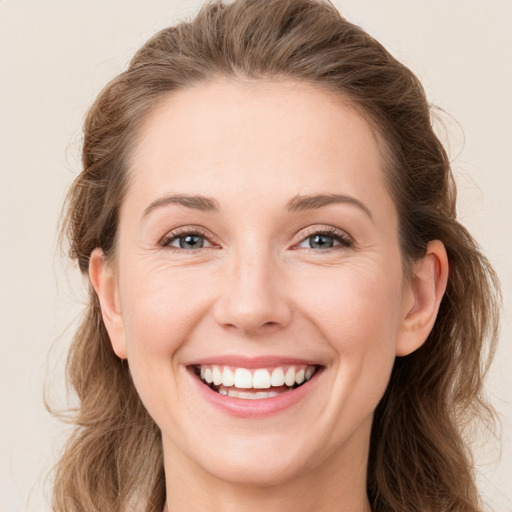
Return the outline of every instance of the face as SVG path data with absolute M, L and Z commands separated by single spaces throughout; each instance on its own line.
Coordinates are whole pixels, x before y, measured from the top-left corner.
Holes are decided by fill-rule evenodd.
M 365 465 L 373 412 L 385 390 L 396 354 L 412 352 L 424 339 L 412 336 L 408 325 L 416 294 L 403 276 L 396 209 L 385 185 L 378 140 L 372 129 L 349 105 L 310 85 L 292 82 L 242 83 L 218 82 L 190 88 L 167 97 L 144 123 L 130 167 L 130 187 L 121 208 L 117 250 L 114 261 L 92 273 L 115 352 L 128 361 L 140 397 L 162 432 L 166 461 L 179 461 L 180 467 L 229 481 L 268 484 L 342 467 Z

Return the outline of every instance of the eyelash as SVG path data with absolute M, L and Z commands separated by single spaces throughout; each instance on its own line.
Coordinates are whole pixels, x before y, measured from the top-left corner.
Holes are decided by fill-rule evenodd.
M 313 229 L 306 233 L 296 245 L 300 244 L 316 235 L 326 236 L 338 242 L 344 248 L 350 248 L 354 246 L 354 241 L 345 233 L 334 228 L 325 228 L 321 229 Z M 183 248 L 172 247 L 170 244 L 175 241 L 188 236 L 197 236 L 208 240 L 207 234 L 199 230 L 189 230 L 187 231 L 183 231 L 171 232 L 163 238 L 159 244 L 160 247 L 169 249 L 175 252 L 194 252 L 200 249 L 195 249 L 187 250 Z M 305 248 L 313 252 L 331 252 L 332 250 L 336 250 L 336 246 L 334 247 L 318 251 L 313 248 Z
M 179 252 L 183 251 L 188 252 L 192 252 L 196 250 L 192 250 L 188 251 L 182 248 L 178 248 L 170 246 L 170 243 L 181 238 L 185 238 L 187 236 L 196 236 L 201 237 L 207 240 L 208 238 L 207 234 L 199 230 L 195 229 L 196 230 L 191 230 L 179 231 L 171 232 L 163 238 L 159 244 L 159 246 L 164 248 L 168 248 L 174 252 Z
M 299 243 L 301 243 L 312 237 L 316 235 L 326 236 L 340 243 L 343 248 L 349 248 L 354 246 L 353 240 L 345 233 L 341 231 L 334 228 L 324 228 L 320 229 L 313 229 L 305 234 L 307 235 L 303 237 Z M 335 247 L 320 251 L 316 251 L 312 248 L 309 248 L 310 251 L 319 252 L 329 252 L 332 250 L 336 250 Z

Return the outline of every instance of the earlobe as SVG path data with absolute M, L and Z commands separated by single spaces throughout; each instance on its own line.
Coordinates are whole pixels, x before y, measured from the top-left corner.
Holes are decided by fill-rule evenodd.
M 426 340 L 435 323 L 440 304 L 445 292 L 447 283 L 449 266 L 446 251 L 442 242 L 436 239 L 428 244 L 425 256 L 413 264 L 413 275 L 408 286 L 408 292 L 412 299 L 405 307 L 402 326 L 396 346 L 396 356 L 404 356 L 410 354 L 421 346 Z
M 114 351 L 119 358 L 126 359 L 126 346 L 124 334 L 124 328 L 117 283 L 115 274 L 106 261 L 102 249 L 96 248 L 91 254 L 89 262 L 89 277 L 91 284 L 95 291 L 99 300 L 102 314 L 103 321 L 108 332 L 112 345 Z

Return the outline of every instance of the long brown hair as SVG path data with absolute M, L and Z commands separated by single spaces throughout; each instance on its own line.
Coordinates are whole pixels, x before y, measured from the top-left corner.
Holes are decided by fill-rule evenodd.
M 425 344 L 409 356 L 397 358 L 387 391 L 374 414 L 366 488 L 374 511 L 435 512 L 481 510 L 474 480 L 472 459 L 462 431 L 475 418 L 492 419 L 492 408 L 482 399 L 482 380 L 492 356 L 497 335 L 499 289 L 495 273 L 467 231 L 456 221 L 456 191 L 447 154 L 432 129 L 431 111 L 419 80 L 361 28 L 346 21 L 327 0 L 237 0 L 227 6 L 219 1 L 207 3 L 193 20 L 160 31 L 135 54 L 127 70 L 106 85 L 91 108 L 84 124 L 83 169 L 69 191 L 64 230 L 70 245 L 70 254 L 86 274 L 91 253 L 98 246 L 108 255 L 115 251 L 119 207 L 127 188 L 126 171 L 142 122 L 163 97 L 184 88 L 221 77 L 255 80 L 288 78 L 315 84 L 351 102 L 384 139 L 383 160 L 387 184 L 399 214 L 401 249 L 406 273 L 409 262 L 422 256 L 429 241 L 439 239 L 446 245 L 450 266 L 448 286 L 434 327 Z M 98 301 L 91 287 L 90 301 L 69 353 L 67 376 L 81 404 L 74 418 L 76 428 L 56 469 L 53 508 L 59 512 L 125 511 L 137 505 L 148 512 L 161 512 L 166 498 L 160 432 L 137 396 L 127 364 L 115 356 L 102 320 Z

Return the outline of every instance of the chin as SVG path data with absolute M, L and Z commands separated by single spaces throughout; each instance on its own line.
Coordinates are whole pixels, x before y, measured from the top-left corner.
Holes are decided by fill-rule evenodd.
M 252 487 L 270 487 L 300 478 L 322 464 L 328 456 L 322 449 L 322 444 L 312 443 L 312 439 L 301 439 L 293 436 L 293 432 L 285 436 L 273 433 L 266 436 L 256 432 L 241 432 L 238 437 L 231 433 L 222 439 L 209 438 L 207 447 L 204 442 L 194 446 L 195 462 L 207 473 L 219 480 L 229 483 Z
M 255 460 L 248 456 L 242 454 L 238 457 L 232 458 L 222 458 L 216 465 L 209 462 L 204 469 L 217 479 L 232 484 L 250 487 L 269 487 L 286 484 L 286 482 L 294 480 L 309 472 L 312 468 L 306 467 L 305 461 L 277 460 L 280 454 L 266 457 L 260 457 Z

